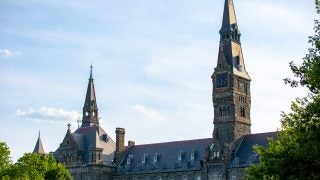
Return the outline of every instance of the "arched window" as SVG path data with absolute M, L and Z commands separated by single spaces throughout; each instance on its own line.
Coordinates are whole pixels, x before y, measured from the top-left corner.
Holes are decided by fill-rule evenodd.
M 246 111 L 244 107 L 243 108 L 243 117 L 246 117 Z
M 231 114 L 230 110 L 230 106 L 227 106 L 227 116 L 230 116 Z
M 220 106 L 219 111 L 219 116 L 222 116 L 222 108 Z
M 222 112 L 223 116 L 226 116 L 227 111 L 225 106 L 224 108 L 223 106 L 223 114 Z
M 246 108 L 242 107 L 240 109 L 240 116 L 242 117 L 246 117 L 245 109 Z

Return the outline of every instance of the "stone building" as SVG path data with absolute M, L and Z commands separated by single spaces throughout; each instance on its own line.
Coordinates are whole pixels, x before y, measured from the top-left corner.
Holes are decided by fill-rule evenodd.
M 250 117 L 251 99 L 250 85 L 251 79 L 245 67 L 240 38 L 241 35 L 237 23 L 233 0 L 225 0 L 222 24 L 220 31 L 220 42 L 217 65 L 212 76 L 213 90 L 212 96 L 214 116 L 212 137 L 201 139 L 140 145 L 136 145 L 132 140 L 125 147 L 125 128 L 116 128 L 116 141 L 112 140 L 99 124 L 99 116 L 91 68 L 90 76 L 83 111 L 82 126 L 72 133 L 69 126 L 60 147 L 53 153 L 58 161 L 65 164 L 76 180 L 93 179 L 138 180 L 142 179 L 159 180 L 185 180 L 189 179 L 196 180 L 245 179 L 244 169 L 254 163 L 259 163 L 259 157 L 252 150 L 253 145 L 266 145 L 269 137 L 276 137 L 276 132 L 256 134 L 251 134 L 251 121 Z
M 76 131 L 72 133 L 70 129 L 70 124 L 68 124 L 68 128 L 65 136 L 60 146 L 54 153 L 54 155 L 59 162 L 63 163 L 67 166 L 71 173 L 74 179 L 107 179 L 104 177 L 110 177 L 114 167 L 113 161 L 115 149 L 116 144 L 102 128 L 99 124 L 99 117 L 94 85 L 92 74 L 92 65 L 87 90 L 83 111 L 82 125 Z

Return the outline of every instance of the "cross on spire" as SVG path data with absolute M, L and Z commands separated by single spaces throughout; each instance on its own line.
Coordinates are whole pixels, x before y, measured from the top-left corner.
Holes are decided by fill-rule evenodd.
M 86 96 L 84 105 L 83 110 L 82 123 L 81 127 L 85 127 L 99 124 L 98 113 L 98 109 L 96 101 L 95 91 L 93 77 L 92 79 L 93 73 L 92 71 L 93 67 L 91 62 L 90 71 L 90 76 L 88 84 Z
M 68 126 L 68 132 L 71 132 L 71 128 L 70 130 L 71 124 L 69 122 L 67 126 Z

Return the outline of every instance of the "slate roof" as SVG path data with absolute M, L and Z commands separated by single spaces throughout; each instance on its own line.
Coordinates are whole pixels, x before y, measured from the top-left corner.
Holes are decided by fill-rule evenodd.
M 99 126 L 91 126 L 87 127 L 81 127 L 79 128 L 73 133 L 72 134 L 75 139 L 77 139 L 78 145 L 82 144 L 82 148 L 86 150 L 87 151 L 91 148 L 101 148 L 104 150 L 102 151 L 104 162 L 107 163 L 111 163 L 113 159 L 115 148 L 115 143 L 107 133 Z
M 259 156 L 255 153 L 253 151 L 253 146 L 256 145 L 266 146 L 268 142 L 268 138 L 272 138 L 277 139 L 277 132 L 269 132 L 267 133 L 251 134 L 243 136 L 240 140 L 239 144 L 234 151 L 235 152 L 231 155 L 233 156 L 229 165 L 229 168 L 232 168 L 247 167 L 253 164 L 259 163 Z
M 45 154 L 45 153 L 42 143 L 40 136 L 40 132 L 39 135 L 39 136 L 37 140 L 36 144 L 34 148 L 33 153 L 36 153 Z
M 99 148 L 103 149 L 102 154 L 103 164 L 112 164 L 113 162 L 115 147 L 115 143 L 107 133 L 98 125 L 93 125 L 91 126 L 78 128 L 74 133 L 67 132 L 67 133 L 63 141 L 60 146 L 55 153 L 55 156 L 59 159 L 61 158 L 62 154 L 61 150 L 65 148 L 68 143 L 64 143 L 70 139 L 74 142 L 76 146 L 72 146 L 70 143 L 70 147 L 75 148 L 79 150 L 83 150 L 83 152 L 82 156 L 85 162 L 89 162 L 89 152 L 91 148 L 96 149 L 94 148 Z
M 220 32 L 233 30 L 237 23 L 235 11 L 233 3 L 233 0 L 225 0 L 225 4 L 224 8 L 223 17 L 222 26 Z
M 117 172 L 119 175 L 130 174 L 151 173 L 166 172 L 177 171 L 181 171 L 200 170 L 201 166 L 200 162 L 205 156 L 205 151 L 206 147 L 212 143 L 212 138 L 205 138 L 207 139 L 202 139 L 170 142 L 153 144 L 137 145 L 128 147 L 126 154 L 118 167 Z M 191 159 L 191 154 L 194 153 L 194 160 Z M 181 154 L 181 160 L 178 159 L 179 153 Z M 142 160 L 145 156 L 145 161 L 143 164 Z M 153 160 L 157 157 L 157 161 Z

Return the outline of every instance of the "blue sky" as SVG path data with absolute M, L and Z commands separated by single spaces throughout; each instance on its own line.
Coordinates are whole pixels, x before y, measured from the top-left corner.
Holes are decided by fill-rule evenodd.
M 11 148 L 13 160 L 33 150 L 40 129 L 45 151 L 54 151 L 62 140 L 67 130 L 67 123 L 71 122 L 73 131 L 77 126 L 76 121 L 80 114 L 83 106 L 91 61 L 93 62 L 96 92 L 102 126 L 113 138 L 116 127 L 126 127 L 126 140 L 134 140 L 138 144 L 177 140 L 192 139 L 211 137 L 213 114 L 211 95 L 212 84 L 210 78 L 216 65 L 223 6 L 224 0 L 70 0 L 66 1 L 58 0 L 1 0 L 0 5 L 0 120 L 0 141 L 6 141 Z M 275 131 L 279 126 L 280 112 L 289 110 L 291 99 L 305 95 L 305 89 L 295 89 L 285 86 L 282 79 L 292 76 L 288 67 L 290 60 L 299 64 L 309 48 L 307 41 L 308 36 L 313 34 L 313 21 L 316 17 L 313 1 L 289 0 L 248 0 L 244 1 L 234 0 L 239 27 L 242 34 L 242 43 L 246 67 L 252 79 L 252 132 Z

